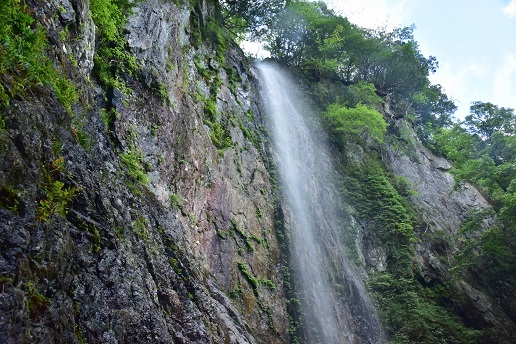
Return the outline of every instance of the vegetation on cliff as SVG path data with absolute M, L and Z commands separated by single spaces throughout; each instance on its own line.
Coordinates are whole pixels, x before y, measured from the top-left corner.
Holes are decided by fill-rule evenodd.
M 514 291 L 516 194 L 515 116 L 512 109 L 500 108 L 490 103 L 475 102 L 471 107 L 471 114 L 461 123 L 452 117 L 456 107 L 443 92 L 440 85 L 432 85 L 427 77 L 439 67 L 436 58 L 423 56 L 412 34 L 415 27 L 400 28 L 390 31 L 362 29 L 331 11 L 323 2 L 289 1 L 281 10 L 270 11 L 271 25 L 261 32 L 271 56 L 301 75 L 313 94 L 318 106 L 326 110 L 320 118 L 334 146 L 335 160 L 341 170 L 343 191 L 349 202 L 357 211 L 358 218 L 367 223 L 366 229 L 381 240 L 387 248 L 387 271 L 374 273 L 369 280 L 369 285 L 378 303 L 379 309 L 392 340 L 397 343 L 435 343 L 444 340 L 455 343 L 506 342 L 506 335 L 470 325 L 453 305 L 452 283 L 472 272 L 478 285 L 503 285 Z M 410 132 L 400 133 L 395 124 L 400 119 L 407 121 L 425 144 L 452 161 L 457 188 L 468 182 L 478 187 L 493 205 L 493 209 L 471 214 L 453 241 L 457 250 L 447 265 L 456 273 L 435 285 L 422 284 L 415 263 L 415 243 L 422 239 L 417 229 L 423 226 L 417 212 L 410 205 L 410 187 L 394 176 L 382 162 L 382 152 L 390 147 L 407 146 L 412 139 Z M 350 143 L 361 145 L 365 153 L 361 163 L 349 158 Z M 514 311 L 514 298 L 504 293 L 507 305 L 503 307 L 507 315 Z M 482 228 L 483 220 L 494 215 L 496 220 L 487 230 Z M 386 123 L 389 122 L 388 137 L 383 145 Z M 385 116 L 379 118 L 376 110 L 380 110 Z
M 234 339 L 251 343 L 259 334 L 264 342 L 278 342 L 289 335 L 283 281 L 271 261 L 280 262 L 280 253 L 273 229 L 272 195 L 260 135 L 260 120 L 245 60 L 214 13 L 215 1 L 180 1 L 68 0 L 11 0 L 0 2 L 0 316 L 0 343 L 100 342 L 228 342 Z M 129 34 L 163 38 L 163 43 L 137 49 L 130 44 L 141 43 L 141 36 L 131 42 Z M 216 229 L 225 229 L 232 220 L 239 224 L 239 233 L 225 239 L 216 235 Z M 150 26 L 158 12 L 162 26 Z M 130 20 L 146 22 L 136 27 Z
M 31 8 L 23 2 L 12 0 L 0 2 L 0 74 L 1 78 L 0 87 L 0 109 L 10 104 L 11 99 L 19 97 L 24 98 L 31 92 L 31 88 L 35 88 L 40 85 L 50 85 L 58 98 L 67 109 L 71 112 L 71 105 L 78 99 L 73 83 L 63 76 L 61 72 L 55 69 L 52 61 L 43 54 L 48 42 L 45 31 L 41 24 L 34 19 L 31 12 Z
M 493 210 L 472 214 L 471 220 L 463 226 L 463 239 L 458 257 L 458 268 L 467 268 L 478 272 L 483 271 L 488 283 L 504 282 L 514 286 L 516 277 L 513 270 L 516 265 L 515 243 L 516 239 L 516 119 L 513 109 L 501 108 L 491 103 L 475 102 L 471 107 L 470 115 L 461 123 L 456 123 L 448 127 L 435 127 L 428 144 L 453 162 L 453 172 L 458 187 L 467 182 L 474 184 L 492 204 Z M 488 218 L 496 213 L 496 223 L 481 235 L 480 239 L 473 239 L 468 235 L 479 227 L 483 219 Z
M 240 129 L 244 138 L 257 145 L 262 140 L 249 127 L 253 114 L 238 119 L 234 114 L 221 114 L 218 105 L 224 75 L 228 91 L 237 98 L 237 86 L 243 82 L 238 71 L 227 63 L 227 52 L 237 40 L 248 37 L 265 41 L 272 57 L 299 74 L 320 110 L 318 119 L 328 134 L 348 211 L 359 221 L 366 235 L 378 241 L 386 248 L 386 270 L 368 269 L 368 284 L 393 343 L 508 343 L 510 339 L 494 325 L 469 321 L 462 295 L 455 294 L 455 286 L 464 280 L 472 281 L 500 304 L 507 316 L 514 314 L 516 218 L 516 124 L 513 110 L 482 102 L 473 103 L 470 116 L 460 123 L 452 117 L 455 107 L 439 85 L 432 85 L 428 77 L 438 67 L 436 58 L 423 56 L 413 36 L 413 26 L 389 31 L 361 29 L 328 9 L 324 3 L 290 0 L 206 1 L 215 10 L 206 16 L 199 0 L 174 0 L 178 6 L 190 6 L 188 38 L 194 49 L 204 44 L 214 51 L 193 58 L 194 74 L 209 86 L 205 94 L 189 90 L 188 66 L 170 63 L 170 70 L 178 69 L 185 85 L 177 94 L 200 102 L 201 122 L 210 130 L 208 137 L 221 156 L 229 149 L 246 153 L 250 148 L 236 147 L 234 128 Z M 0 277 L 1 290 L 19 288 L 12 299 L 22 301 L 5 312 L 16 313 L 16 325 L 32 322 L 36 331 L 45 314 L 69 320 L 78 342 L 101 337 L 105 319 L 95 319 L 98 313 L 86 291 L 101 284 L 92 278 L 110 259 L 120 275 L 104 273 L 112 295 L 146 295 L 141 281 L 125 289 L 124 277 L 143 280 L 149 285 L 157 284 L 148 305 L 158 299 L 165 313 L 183 312 L 184 323 L 195 324 L 201 311 L 213 311 L 202 301 L 210 296 L 194 279 L 194 272 L 175 243 L 178 230 L 175 218 L 151 201 L 144 153 L 132 145 L 121 152 L 113 135 L 118 114 L 114 105 L 115 92 L 132 93 L 127 81 L 137 84 L 144 78 L 138 62 L 129 47 L 124 28 L 135 2 L 128 0 L 89 0 L 89 12 L 97 30 L 92 81 L 104 91 L 98 99 L 78 96 L 79 90 L 67 72 L 76 61 L 65 61 L 59 43 L 68 38 L 66 29 L 61 36 L 46 31 L 52 20 L 43 15 L 41 1 L 8 0 L 0 2 L 0 153 L 8 165 L 1 172 L 0 205 L 5 238 L 5 254 L 25 261 L 20 267 L 13 262 Z M 429 284 L 420 275 L 415 246 L 425 239 L 423 218 L 410 201 L 414 193 L 407 181 L 394 175 L 385 164 L 386 151 L 397 149 L 408 151 L 413 143 L 412 129 L 423 143 L 452 162 L 457 189 L 467 182 L 477 186 L 493 207 L 470 215 L 457 233 L 431 239 L 455 248 L 441 260 L 453 272 Z M 292 342 L 300 338 L 302 331 L 295 282 L 283 256 L 283 286 L 251 270 L 246 259 L 268 241 L 237 231 L 245 245 L 233 270 L 243 282 L 234 292 L 243 306 L 251 308 L 259 295 L 284 288 L 288 301 Z M 120 300 L 102 303 L 102 315 L 113 319 L 113 329 L 103 334 L 109 338 L 125 331 L 128 325 L 109 312 Z M 156 94 L 166 99 L 169 85 L 157 85 L 151 92 L 138 95 L 165 112 L 169 110 L 152 102 Z M 81 128 L 88 125 L 90 134 L 99 129 L 95 115 L 111 137 L 103 142 L 101 133 L 96 133 L 98 147 L 91 148 L 91 139 Z M 184 150 L 176 150 L 182 154 L 170 154 L 180 166 L 168 174 L 189 172 Z M 117 175 L 117 160 L 140 186 L 127 191 L 122 173 Z M 172 213 L 181 211 L 186 199 L 180 192 L 170 194 Z M 200 337 L 223 331 L 216 318 L 217 329 L 195 328 L 189 335 Z M 204 224 L 188 211 L 192 227 L 212 226 L 215 220 L 207 217 Z M 13 110 L 12 103 L 45 102 L 41 107 Z M 51 267 L 57 260 L 68 268 L 62 281 L 55 277 L 62 272 Z M 217 163 L 205 162 L 203 173 L 212 178 Z M 358 265 L 362 264 L 353 239 L 347 244 Z M 243 298 L 241 287 L 248 283 L 255 298 Z M 175 132 L 174 144 L 181 147 L 185 136 Z M 71 110 L 80 101 L 85 103 L 79 115 Z M 411 127 L 408 132 L 395 124 L 401 119 Z M 94 94 L 94 86 L 83 84 L 80 90 Z M 272 318 L 270 309 L 260 303 L 261 312 Z M 110 161 L 96 161 L 89 149 Z M 147 325 L 164 328 L 160 322 L 153 318 Z M 163 239 L 165 248 L 148 244 Z M 10 155 L 5 149 L 19 150 L 21 155 Z M 260 208 L 252 208 L 258 219 L 262 217 Z M 194 101 L 184 106 L 195 113 Z M 182 121 L 186 131 L 198 130 Z M 274 324 L 268 319 L 268 331 L 274 332 Z M 60 104 L 70 118 L 58 113 Z M 112 143 L 117 154 L 106 153 Z M 171 333 L 183 331 L 169 324 Z M 110 255 L 116 249 L 123 259 Z M 77 209 L 88 209 L 88 213 L 82 216 Z M 22 231 L 11 232 L 11 223 Z M 258 192 L 264 200 L 266 191 L 262 189 Z M 148 268 L 149 275 L 137 275 Z M 115 191 L 103 187 L 110 183 Z M 73 172 L 66 169 L 75 163 Z M 29 185 L 28 192 L 19 188 Z M 278 222 L 285 221 L 276 213 Z

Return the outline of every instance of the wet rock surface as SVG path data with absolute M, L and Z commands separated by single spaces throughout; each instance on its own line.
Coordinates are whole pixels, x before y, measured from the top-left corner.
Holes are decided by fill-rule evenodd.
M 141 66 L 137 75 L 127 76 L 124 81 L 130 92 L 114 89 L 111 93 L 98 84 L 92 71 L 96 36 L 87 1 L 58 0 L 45 5 L 33 3 L 35 13 L 53 38 L 49 50 L 56 48 L 64 70 L 75 76 L 80 99 L 69 114 L 59 103 L 51 91 L 44 87 L 22 100 L 14 100 L 5 117 L 6 129 L 2 133 L 0 185 L 12 202 L 9 208 L 0 210 L 0 343 L 75 343 L 87 342 L 118 343 L 269 343 L 288 341 L 288 320 L 282 278 L 278 267 L 282 260 L 278 242 L 274 232 L 274 204 L 267 162 L 267 147 L 252 138 L 260 136 L 261 114 L 256 107 L 255 79 L 252 70 L 240 61 L 246 60 L 238 49 L 231 47 L 224 54 L 225 65 L 211 72 L 223 81 L 216 94 L 210 94 L 210 80 L 204 80 L 193 61 L 195 54 L 208 66 L 215 55 L 212 45 L 193 47 L 189 40 L 191 11 L 208 14 L 210 7 L 202 1 L 195 10 L 169 1 L 140 2 L 129 19 L 126 31 L 129 48 Z M 205 118 L 203 99 L 215 98 L 218 116 L 232 115 L 231 121 L 220 118 L 227 126 L 232 145 L 221 150 L 213 145 Z M 141 170 L 148 178 L 148 182 L 137 181 L 121 156 L 139 152 Z M 111 128 L 106 128 L 100 116 L 109 105 L 118 113 Z M 238 265 L 245 266 L 255 279 L 272 281 L 274 288 L 260 284 L 256 290 Z M 42 202 L 50 201 L 64 205 L 66 211 L 42 213 Z M 229 89 L 228 72 L 232 68 L 242 81 Z M 66 27 L 72 39 L 62 42 L 56 33 Z M 66 190 L 73 190 L 73 198 L 60 198 Z M 53 200 L 51 186 L 57 195 Z M 57 7 L 60 15 L 52 15 Z

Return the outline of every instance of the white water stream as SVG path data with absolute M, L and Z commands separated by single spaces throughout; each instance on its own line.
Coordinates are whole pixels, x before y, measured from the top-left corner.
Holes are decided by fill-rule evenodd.
M 262 99 L 265 105 L 275 152 L 285 204 L 289 209 L 286 222 L 291 232 L 292 249 L 296 276 L 299 286 L 303 308 L 303 327 L 304 339 L 308 344 L 316 343 L 333 344 L 364 343 L 379 344 L 387 342 L 375 311 L 370 301 L 362 281 L 345 256 L 340 240 L 339 231 L 343 230 L 338 217 L 340 202 L 331 164 L 324 146 L 324 137 L 310 121 L 308 108 L 303 100 L 303 95 L 291 81 L 289 75 L 271 63 L 259 63 L 257 67 L 259 71 Z M 336 281 L 345 283 L 344 287 L 340 286 L 336 289 Z

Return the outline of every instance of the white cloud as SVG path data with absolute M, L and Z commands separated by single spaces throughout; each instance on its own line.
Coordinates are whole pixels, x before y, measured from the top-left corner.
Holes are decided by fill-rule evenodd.
M 516 18 L 516 0 L 512 0 L 503 8 L 503 12 L 506 17 L 511 18 L 511 19 Z
M 471 102 L 479 100 L 484 101 L 488 99 L 490 95 L 486 93 L 486 87 L 478 87 L 489 82 L 490 71 L 488 62 L 484 60 L 472 60 L 462 65 L 458 65 L 451 60 L 444 60 L 441 66 L 436 73 L 430 76 L 430 79 L 433 84 L 440 84 L 450 99 L 454 101 L 458 108 L 454 116 L 462 120 L 465 116 L 469 114 L 469 109 Z
M 516 94 L 516 53 L 506 53 L 496 69 L 492 68 L 493 63 L 486 60 L 473 60 L 460 65 L 453 61 L 449 60 L 444 60 L 436 74 L 430 76 L 430 79 L 433 84 L 441 84 L 445 92 L 454 103 L 459 107 L 454 116 L 462 120 L 469 114 L 469 107 L 473 101 L 478 101 L 491 102 L 502 107 L 507 107 L 516 108 L 516 99 L 513 94 Z
M 454 115 L 459 118 L 463 119 L 468 113 L 468 109 L 470 100 L 468 98 L 468 91 L 464 83 L 464 72 L 450 68 L 449 64 L 444 64 L 444 67 L 440 67 L 437 73 L 430 76 L 430 79 L 433 84 L 440 84 L 447 95 L 458 107 L 458 111 Z
M 326 0 L 325 2 L 339 14 L 348 18 L 353 23 L 363 27 L 372 28 L 384 27 L 388 29 L 392 29 L 400 26 L 404 24 L 406 19 L 410 17 L 410 9 L 409 5 L 412 5 L 414 1 L 402 0 L 393 2 L 388 0 Z
M 493 82 L 493 102 L 500 106 L 516 108 L 516 101 L 514 98 L 516 83 L 516 54 L 505 54 L 502 63 L 496 72 Z

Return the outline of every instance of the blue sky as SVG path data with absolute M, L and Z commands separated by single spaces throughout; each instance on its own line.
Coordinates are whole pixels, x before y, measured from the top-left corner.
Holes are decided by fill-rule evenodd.
M 459 109 L 454 115 L 459 118 L 464 118 L 469 112 L 470 102 L 477 101 L 491 102 L 499 106 L 516 108 L 516 0 L 392 0 L 327 0 L 326 2 L 340 14 L 347 17 L 352 22 L 364 27 L 384 27 L 388 29 L 415 24 L 416 28 L 414 34 L 424 55 L 436 56 L 440 67 L 430 80 L 435 84 L 441 84 L 449 97 L 454 100 Z

